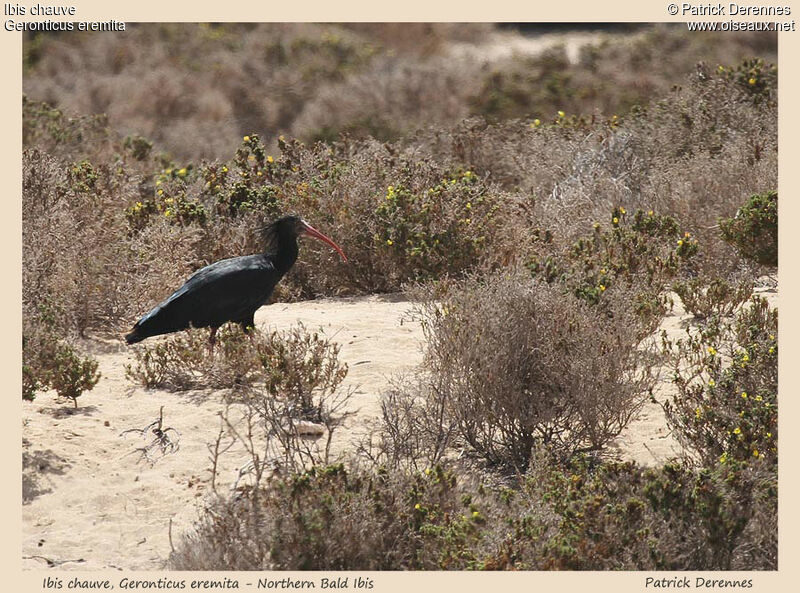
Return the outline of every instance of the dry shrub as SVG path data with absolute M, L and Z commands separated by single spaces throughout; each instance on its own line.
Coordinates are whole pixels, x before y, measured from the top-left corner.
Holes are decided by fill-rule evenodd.
M 306 104 L 294 123 L 291 132 L 301 138 L 310 140 L 336 141 L 342 133 L 362 137 L 369 136 L 382 141 L 393 140 L 429 126 L 449 125 L 468 115 L 466 96 L 474 90 L 475 64 L 464 63 L 457 67 L 451 66 L 452 58 L 437 58 L 422 62 L 397 57 L 377 60 L 362 73 L 350 76 L 344 81 L 326 85 Z
M 450 286 L 444 296 L 428 291 L 420 308 L 427 345 L 421 389 L 391 396 L 408 403 L 405 422 L 407 431 L 420 423 L 437 438 L 428 446 L 440 451 L 442 444 L 436 441 L 447 438 L 449 447 L 462 447 L 491 465 L 525 470 L 534 445 L 544 444 L 567 455 L 581 451 L 600 450 L 620 432 L 639 408 L 653 384 L 656 358 L 639 344 L 641 330 L 634 318 L 626 313 L 621 294 L 614 314 L 607 314 L 556 287 L 531 280 L 525 273 L 508 271 Z M 391 429 L 385 436 L 389 452 L 403 446 L 401 425 L 387 417 Z
M 425 56 L 434 55 L 446 50 L 447 44 L 452 42 L 471 43 L 479 43 L 495 31 L 495 25 L 490 23 L 436 23 L 414 22 L 391 22 L 387 23 L 342 23 L 342 27 L 368 38 L 374 43 L 387 49 L 389 53 L 396 53 Z
M 719 237 L 718 217 L 732 217 L 745 197 L 773 185 L 777 177 L 777 106 L 774 68 L 750 60 L 737 66 L 712 69 L 702 67 L 684 84 L 643 108 L 619 118 L 558 116 L 551 122 L 513 121 L 490 125 L 480 120 L 466 120 L 445 135 L 438 131 L 419 135 L 409 142 L 418 151 L 429 154 L 442 165 L 466 167 L 519 197 L 525 208 L 518 211 L 518 224 L 550 233 L 555 246 L 568 246 L 589 232 L 593 222 L 606 220 L 609 211 L 618 207 L 670 215 L 700 243 L 695 272 L 726 277 L 741 273 L 744 263 Z
M 116 202 L 130 190 L 122 176 L 105 165 L 95 166 L 87 161 L 64 165 L 35 149 L 23 153 L 23 310 L 49 298 L 58 303 L 62 321 L 59 325 L 83 333 L 99 320 L 108 321 L 124 309 L 127 297 L 120 263 L 125 259 L 124 246 L 109 230 L 119 226 L 119 210 L 108 206 L 110 202 Z
M 256 330 L 245 332 L 237 324 L 227 324 L 218 330 L 215 345 L 211 347 L 209 330 L 192 328 L 133 348 L 135 363 L 126 366 L 127 378 L 147 388 L 166 388 L 181 391 L 202 387 L 244 390 L 257 386 L 264 389 L 266 396 L 288 398 L 294 407 L 294 416 L 318 422 L 322 414 L 314 393 L 322 392 L 324 398 L 335 391 L 347 373 L 347 365 L 341 366 L 338 361 L 339 346 L 316 333 L 309 333 L 300 325 L 286 332 L 273 331 L 266 333 Z
M 515 55 L 494 65 L 482 75 L 479 89 L 468 98 L 472 115 L 479 115 L 495 121 L 517 118 L 539 118 L 550 121 L 560 109 L 568 114 L 627 114 L 633 106 L 644 105 L 664 94 L 690 74 L 697 63 L 703 61 L 715 68 L 720 64 L 732 64 L 756 54 L 773 61 L 777 60 L 777 36 L 773 34 L 749 34 L 737 35 L 692 33 L 681 25 L 661 25 L 646 28 L 643 32 L 624 36 L 602 38 L 598 43 L 583 45 L 576 64 L 570 61 L 565 46 L 555 46 L 536 55 Z
M 218 330 L 216 346 L 211 351 L 208 330 L 192 329 L 134 348 L 135 364 L 126 365 L 126 377 L 148 388 L 166 388 L 181 391 L 202 388 L 229 390 L 225 397 L 229 407 L 223 417 L 226 435 L 244 446 L 250 457 L 250 469 L 258 485 L 265 471 L 273 465 L 294 470 L 329 462 L 331 440 L 335 431 L 351 413 L 345 410 L 352 392 L 339 389 L 349 369 L 339 361 L 339 346 L 317 333 L 309 332 L 301 325 L 286 331 L 265 333 L 255 330 L 245 333 L 238 325 L 230 324 Z M 320 444 L 315 437 L 323 434 L 327 437 Z
M 107 113 L 120 133 L 143 135 L 177 156 L 191 159 L 220 157 L 233 149 L 241 135 L 257 130 L 287 131 L 299 112 L 321 84 L 341 79 L 368 64 L 379 48 L 373 43 L 336 25 L 292 24 L 150 24 L 129 26 L 125 32 L 111 36 L 62 35 L 42 41 L 37 62 L 31 66 L 25 81 L 25 93 L 64 109 L 85 113 Z
M 498 64 L 462 57 L 452 50 L 454 44 L 475 44 L 475 54 L 490 56 L 495 49 L 494 26 L 486 24 L 406 23 L 309 24 L 157 24 L 147 23 L 112 36 L 40 35 L 25 37 L 26 66 L 25 91 L 32 97 L 78 113 L 107 113 L 114 128 L 123 135 L 143 135 L 181 159 L 225 158 L 241 136 L 257 130 L 271 143 L 282 132 L 305 138 L 334 138 L 340 130 L 390 139 L 430 124 L 453 125 L 469 112 L 499 119 L 531 116 L 549 120 L 556 112 L 624 114 L 631 105 L 647 103 L 680 83 L 702 59 L 714 67 L 754 55 L 776 60 L 776 34 L 690 33 L 681 25 L 651 27 L 640 35 L 610 37 L 582 49 L 578 64 L 569 63 L 563 50 L 553 49 L 540 56 L 516 56 Z

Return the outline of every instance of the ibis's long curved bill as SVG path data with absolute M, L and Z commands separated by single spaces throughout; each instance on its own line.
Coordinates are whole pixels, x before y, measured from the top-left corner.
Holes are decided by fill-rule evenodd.
M 302 222 L 305 226 L 304 230 L 306 234 L 310 235 L 326 243 L 332 247 L 340 256 L 343 261 L 346 262 L 347 258 L 343 251 L 336 243 L 326 236 L 318 231 L 310 225 L 304 221 Z

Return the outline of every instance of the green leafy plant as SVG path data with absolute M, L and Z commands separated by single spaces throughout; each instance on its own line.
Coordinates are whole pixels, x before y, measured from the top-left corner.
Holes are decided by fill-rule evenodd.
M 679 391 L 674 399 L 664 404 L 667 419 L 681 441 L 688 446 L 708 467 L 733 461 L 766 460 L 775 464 L 777 457 L 777 369 L 778 353 L 777 332 L 777 310 L 771 308 L 761 297 L 753 297 L 732 321 L 714 316 L 696 330 L 688 329 L 686 337 L 675 341 L 664 338 L 664 349 L 673 353 L 673 380 Z
M 778 266 L 778 195 L 776 191 L 770 191 L 760 194 L 753 194 L 739 210 L 734 218 L 725 219 L 720 221 L 720 227 L 723 240 L 737 248 L 743 256 L 764 265 Z
M 751 279 L 742 278 L 729 281 L 723 278 L 713 278 L 709 280 L 701 277 L 697 277 L 687 280 L 681 280 L 673 283 L 673 289 L 680 299 L 686 310 L 698 319 L 704 319 L 714 315 L 719 316 L 731 315 L 741 304 L 749 299 L 752 293 L 753 283 Z
M 100 374 L 97 370 L 99 362 L 90 358 L 81 359 L 69 345 L 61 344 L 56 351 L 49 374 L 49 383 L 57 392 L 60 397 L 71 399 L 77 409 L 77 398 L 86 391 L 92 390 L 100 378 Z

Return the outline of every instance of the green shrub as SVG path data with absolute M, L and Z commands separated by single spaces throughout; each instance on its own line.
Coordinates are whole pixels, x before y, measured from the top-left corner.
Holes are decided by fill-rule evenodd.
M 81 359 L 68 344 L 61 344 L 57 350 L 49 374 L 49 381 L 52 388 L 56 390 L 59 396 L 73 400 L 74 405 L 77 409 L 77 398 L 85 391 L 92 390 L 100 378 L 100 373 L 97 372 L 98 362 L 90 358 Z
M 126 136 L 123 142 L 123 146 L 130 151 L 132 155 L 136 160 L 143 161 L 149 156 L 153 146 L 152 142 L 146 138 L 135 135 L 133 136 Z
M 602 462 L 578 457 L 561 467 L 540 459 L 532 474 L 507 505 L 505 511 L 511 518 L 505 556 L 514 568 L 584 570 L 699 570 L 766 569 L 777 565 L 777 479 L 761 466 L 719 466 L 698 471 L 674 462 L 657 468 L 643 469 L 631 463 Z M 543 503 L 554 517 L 538 508 Z
M 737 65 L 733 67 L 718 66 L 718 75 L 734 81 L 749 94 L 755 104 L 776 100 L 777 74 L 777 67 L 772 64 L 766 64 L 762 58 L 748 58 L 743 60 Z
M 714 316 L 696 330 L 688 327 L 686 337 L 675 341 L 664 338 L 664 349 L 673 353 L 673 380 L 678 390 L 674 398 L 664 404 L 667 420 L 677 436 L 706 466 L 763 459 L 776 464 L 777 456 L 778 375 L 777 310 L 771 309 L 764 298 L 754 297 L 731 321 Z
M 216 504 L 206 511 L 195 535 L 185 539 L 172 555 L 170 564 L 181 571 L 225 567 L 238 570 L 375 570 L 465 568 L 471 543 L 476 541 L 483 522 L 480 509 L 456 482 L 455 474 L 440 467 L 414 474 L 371 473 L 338 465 L 316 468 L 274 481 L 269 488 L 243 490 L 237 498 Z
M 22 398 L 31 402 L 38 392 L 48 389 L 55 389 L 59 397 L 72 400 L 77 409 L 77 398 L 85 392 L 92 390 L 102 376 L 97 372 L 98 362 L 92 357 L 83 358 L 77 353 L 72 345 L 59 338 L 50 330 L 29 330 L 28 334 L 23 334 L 23 364 L 22 369 L 23 387 Z
M 753 288 L 753 281 L 748 278 L 741 278 L 730 281 L 723 278 L 713 278 L 709 280 L 701 277 L 697 277 L 675 282 L 672 288 L 681 300 L 686 311 L 690 313 L 697 319 L 703 319 L 713 316 L 729 316 L 744 302 L 750 298 Z
M 720 225 L 723 240 L 737 248 L 742 256 L 764 265 L 778 266 L 778 194 L 774 190 L 760 194 L 753 194 L 745 205 L 741 207 L 734 218 L 721 220 Z
M 337 465 L 318 467 L 297 474 L 275 477 L 266 487 L 241 489 L 236 496 L 211 503 L 203 512 L 193 534 L 184 537 L 170 557 L 170 566 L 180 570 L 421 570 L 774 570 L 777 565 L 777 480 L 761 464 L 720 466 L 698 471 L 674 462 L 659 468 L 643 469 L 631 463 L 607 462 L 581 455 L 563 463 L 538 451 L 527 475 L 521 476 L 510 486 L 466 477 L 463 468 L 435 466 L 419 471 Z
M 668 299 L 664 291 L 669 282 L 698 251 L 698 242 L 689 232 L 681 233 L 674 217 L 638 210 L 630 217 L 625 208 L 619 205 L 612 210 L 608 227 L 595 221 L 592 235 L 578 237 L 569 249 L 558 250 L 552 243 L 552 239 L 547 239 L 534 248 L 526 261 L 526 266 L 533 276 L 551 283 L 561 284 L 579 298 L 604 310 L 608 309 L 608 296 L 615 293 L 625 293 L 629 300 L 626 307 L 642 321 L 643 333 L 648 333 L 657 327 L 667 310 Z

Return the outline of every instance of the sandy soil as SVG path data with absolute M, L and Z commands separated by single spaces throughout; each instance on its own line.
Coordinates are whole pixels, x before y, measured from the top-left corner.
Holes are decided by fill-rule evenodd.
M 580 55 L 580 49 L 586 45 L 595 44 L 612 37 L 621 37 L 615 34 L 599 31 L 549 33 L 522 35 L 518 33 L 509 31 L 497 31 L 481 43 L 451 43 L 449 47 L 450 54 L 455 57 L 468 59 L 485 63 L 496 62 L 516 55 L 527 56 L 536 55 L 558 46 L 563 47 L 570 62 L 577 63 Z
M 204 499 L 210 494 L 210 456 L 208 448 L 220 430 L 220 395 L 209 391 L 177 393 L 139 388 L 126 379 L 124 365 L 132 361 L 129 349 L 117 341 L 87 343 L 99 361 L 102 378 L 94 390 L 81 396 L 78 409 L 56 400 L 54 393 L 43 394 L 23 408 L 24 505 L 23 568 L 96 569 L 162 569 L 170 551 L 170 528 L 174 540 L 191 526 Z M 411 304 L 400 296 L 371 296 L 358 298 L 328 299 L 290 304 L 278 303 L 261 309 L 256 316 L 257 325 L 266 329 L 284 329 L 301 322 L 310 330 L 319 331 L 342 346 L 340 356 L 350 369 L 345 385 L 356 390 L 350 404 L 357 414 L 350 419 L 347 438 L 360 432 L 366 422 L 379 416 L 379 399 L 393 375 L 413 369 L 422 359 L 422 330 L 410 317 Z M 668 432 L 660 406 L 649 403 L 619 439 L 616 448 L 618 456 L 648 465 L 659 463 L 678 453 L 680 448 Z M 178 451 L 149 464 L 136 449 L 150 442 L 126 430 L 144 428 L 157 419 L 163 406 L 164 427 L 172 427 L 180 434 Z M 217 478 L 218 490 L 224 493 L 247 458 L 242 450 L 233 448 L 222 457 Z M 684 331 L 689 318 L 678 305 L 661 327 L 676 336 Z M 660 399 L 670 395 L 670 383 L 663 381 L 655 395 Z M 766 296 L 775 301 L 778 293 L 767 289 Z

